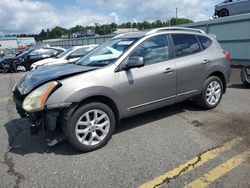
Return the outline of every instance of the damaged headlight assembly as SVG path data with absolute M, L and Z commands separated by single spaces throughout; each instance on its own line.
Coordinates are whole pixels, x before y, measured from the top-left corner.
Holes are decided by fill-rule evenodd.
M 61 83 L 54 81 L 53 82 L 49 82 L 41 86 L 30 93 L 25 99 L 23 103 L 23 109 L 27 112 L 36 112 L 45 109 L 45 105 L 46 101 L 52 92 L 54 91 L 61 86 Z M 67 105 L 66 104 L 60 105 L 62 104 L 52 104 L 52 106 L 51 107 L 49 106 L 46 108 L 55 108 L 57 107 L 64 106 L 69 106 L 71 104 L 67 103 Z

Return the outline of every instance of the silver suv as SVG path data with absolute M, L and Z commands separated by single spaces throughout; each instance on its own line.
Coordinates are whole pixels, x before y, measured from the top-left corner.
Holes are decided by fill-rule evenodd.
M 220 102 L 230 77 L 230 55 L 222 49 L 216 39 L 200 30 L 173 27 L 155 29 L 148 31 L 136 32 L 118 35 L 111 40 L 99 46 L 74 64 L 60 65 L 41 68 L 27 73 L 17 83 L 13 90 L 14 98 L 19 114 L 23 117 L 29 117 L 32 123 L 32 128 L 44 128 L 51 131 L 60 130 L 68 141 L 77 149 L 83 151 L 92 151 L 105 145 L 111 137 L 120 119 L 162 107 L 192 98 L 197 101 L 200 106 L 206 109 L 211 109 L 217 106 Z

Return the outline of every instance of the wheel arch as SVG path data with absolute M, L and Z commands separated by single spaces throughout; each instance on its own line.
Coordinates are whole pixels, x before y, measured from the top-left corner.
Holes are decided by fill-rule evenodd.
M 226 84 L 227 86 L 226 81 L 225 75 L 221 72 L 220 71 L 216 71 L 212 73 L 207 77 L 207 79 L 213 76 L 215 76 L 219 78 L 220 78 L 221 82 L 222 80 L 223 88 L 223 93 L 227 92 L 226 91 Z
M 104 104 L 111 108 L 111 109 L 114 113 L 116 120 L 117 124 L 119 124 L 120 118 L 120 112 L 118 107 L 116 103 L 110 98 L 106 96 L 102 95 L 93 95 L 95 96 L 91 96 L 83 99 L 77 104 L 77 106 L 74 111 L 76 111 L 78 108 L 87 103 L 95 102 L 99 102 Z

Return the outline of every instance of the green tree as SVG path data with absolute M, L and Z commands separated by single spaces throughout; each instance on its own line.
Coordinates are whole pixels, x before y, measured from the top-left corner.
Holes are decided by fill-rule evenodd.
M 51 28 L 51 32 L 50 30 L 48 37 L 49 36 L 48 38 L 59 38 L 63 35 L 67 33 L 67 30 L 61 27 L 57 27 L 59 26 L 56 27 L 52 29 Z
M 170 22 L 171 26 L 174 25 L 179 25 L 184 24 L 191 23 L 194 21 L 184 18 L 176 18 L 178 19 L 174 18 L 171 18 Z

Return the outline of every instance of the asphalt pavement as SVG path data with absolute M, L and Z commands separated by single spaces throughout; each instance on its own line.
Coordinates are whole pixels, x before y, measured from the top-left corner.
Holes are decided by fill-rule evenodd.
M 51 148 L 47 147 L 43 139 L 43 135 L 31 136 L 29 132 L 29 122 L 25 119 L 20 119 L 11 98 L 11 90 L 17 80 L 21 77 L 23 73 L 11 74 L 0 74 L 0 184 L 0 188 L 21 187 L 98 187 L 102 188 L 111 187 L 202 187 L 250 187 L 250 90 L 243 87 L 239 78 L 239 69 L 233 69 L 232 80 L 219 106 L 215 109 L 207 111 L 201 110 L 191 101 L 180 103 L 123 120 L 110 141 L 104 148 L 88 153 L 80 153 L 74 150 L 65 142 Z

